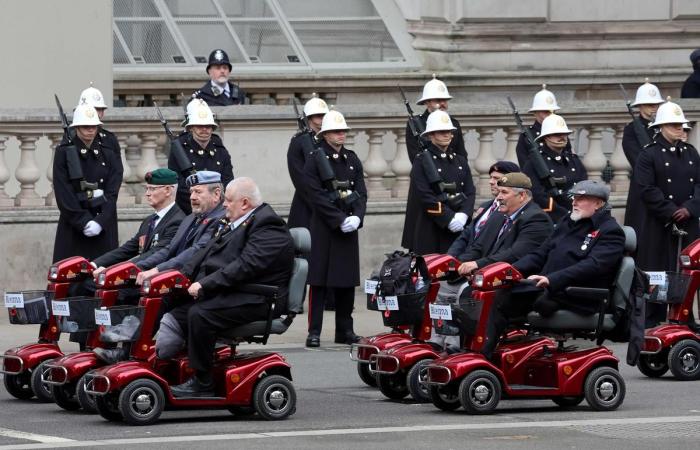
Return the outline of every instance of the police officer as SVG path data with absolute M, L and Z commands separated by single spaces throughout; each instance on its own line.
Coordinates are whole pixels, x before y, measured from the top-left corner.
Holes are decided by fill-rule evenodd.
M 632 175 L 639 155 L 642 151 L 644 146 L 653 141 L 657 129 L 649 126 L 658 109 L 659 105 L 664 102 L 658 88 L 647 81 L 637 89 L 635 100 L 632 106 L 636 106 L 639 111 L 639 120 L 644 127 L 647 139 L 643 142 L 637 137 L 633 120 L 625 126 L 623 134 L 622 145 L 624 153 L 632 169 Z M 625 212 L 624 224 L 633 227 L 638 234 L 644 222 L 644 212 L 645 208 L 641 200 L 639 187 L 634 183 L 630 183 Z
M 444 82 L 436 78 L 434 73 L 433 78 L 424 85 L 422 96 L 417 103 L 419 105 L 425 105 L 426 109 L 418 118 L 421 124 L 421 129 L 425 129 L 428 116 L 433 112 L 439 110 L 446 112 L 448 109 L 448 101 L 452 99 Z M 453 138 L 450 145 L 453 154 L 460 155 L 467 159 L 467 152 L 465 146 L 462 129 L 460 124 L 456 119 L 451 117 L 451 122 L 454 128 L 453 133 Z M 407 124 L 406 131 L 406 145 L 410 161 L 413 163 L 416 156 L 421 150 L 417 139 L 413 136 L 409 124 Z M 421 137 L 426 145 L 430 142 L 422 134 Z
M 104 101 L 104 98 L 101 92 L 90 83 L 90 87 L 82 91 L 77 105 L 85 104 L 93 106 L 97 112 L 99 120 L 102 121 L 104 117 L 107 106 Z M 108 130 L 103 125 L 99 127 L 99 134 L 104 148 L 113 150 L 117 155 L 117 160 L 123 172 L 123 168 L 121 158 L 121 152 L 120 145 L 116 136 L 114 133 Z
M 209 60 L 206 71 L 210 79 L 203 87 L 193 93 L 193 96 L 201 99 L 211 106 L 227 106 L 232 105 L 245 104 L 245 92 L 238 85 L 231 82 L 229 78 L 232 68 L 229 58 L 226 52 L 221 49 L 214 49 L 209 56 Z
M 425 131 L 421 135 L 430 138 L 428 152 L 419 154 L 416 158 L 410 174 L 410 182 L 402 240 L 402 246 L 419 254 L 436 253 L 445 253 L 463 230 L 469 221 L 473 212 L 475 199 L 475 189 L 467 159 L 463 156 L 452 152 L 451 142 L 455 136 L 453 132 L 455 128 L 448 114 L 441 110 L 435 110 L 428 118 Z M 455 189 L 442 189 L 439 185 L 452 184 Z
M 212 132 L 217 128 L 212 111 L 204 101 L 199 99 L 194 99 L 187 105 L 188 119 L 185 131 L 178 138 L 187 156 L 192 163 L 195 170 L 199 171 L 203 170 L 216 172 L 221 175 L 221 181 L 224 186 L 233 179 L 233 172 L 230 154 L 224 146 L 220 137 Z M 191 211 L 189 189 L 186 185 L 185 180 L 189 173 L 184 172 L 177 164 L 175 155 L 171 153 L 168 162 L 168 167 L 179 174 L 176 201 L 177 205 L 188 215 Z
M 523 168 L 523 172 L 531 178 L 533 185 L 532 191 L 534 199 L 550 217 L 554 223 L 567 216 L 571 206 L 571 201 L 568 196 L 568 191 L 574 184 L 587 178 L 587 171 L 577 155 L 566 149 L 569 142 L 568 136 L 572 131 L 567 126 L 563 117 L 555 114 L 551 114 L 543 120 L 540 134 L 536 139 L 540 147 L 539 152 L 545 163 L 552 177 L 558 178 L 562 181 L 558 186 L 559 194 L 554 196 L 547 192 L 534 169 L 532 161 L 528 161 Z
M 535 138 L 539 135 L 542 127 L 542 123 L 545 118 L 556 111 L 560 110 L 555 95 L 550 91 L 546 89 L 547 84 L 543 84 L 541 89 L 533 98 L 532 107 L 527 111 L 533 114 L 535 121 L 530 127 L 532 134 Z M 516 154 L 520 167 L 524 167 L 529 158 L 528 143 L 526 135 L 522 133 L 519 138 L 516 148 Z M 566 151 L 571 149 L 570 142 L 567 143 Z
M 690 59 L 693 69 L 693 73 L 687 78 L 682 87 L 681 92 L 681 98 L 700 98 L 700 49 L 695 49 L 690 55 Z
M 686 246 L 700 236 L 699 222 L 700 212 L 700 157 L 693 146 L 681 140 L 684 132 L 683 125 L 687 121 L 680 106 L 670 100 L 659 106 L 655 121 L 650 125 L 659 127 L 660 131 L 653 144 L 646 147 L 639 156 L 635 167 L 633 180 L 640 186 L 641 200 L 645 207 L 645 220 L 637 240 L 643 244 L 638 247 L 636 260 L 638 267 L 648 271 L 672 271 L 677 269 L 678 249 Z M 647 313 L 647 326 L 664 320 L 665 307 L 652 308 Z M 680 237 L 673 227 L 686 231 L 687 235 Z
M 56 148 L 53 164 L 53 184 L 57 205 L 60 211 L 53 253 L 53 262 L 72 256 L 82 256 L 90 260 L 117 247 L 118 243 L 118 234 L 116 210 L 117 197 L 122 180 L 123 170 L 117 154 L 113 151 L 105 149 L 98 127 L 102 124 L 94 107 L 86 104 L 80 105 L 75 109 L 70 127 L 75 131 L 74 146 L 65 141 Z M 95 184 L 95 189 L 85 184 Z M 76 161 L 75 165 L 69 162 Z
M 355 286 L 359 286 L 359 257 L 358 230 L 361 226 L 366 210 L 367 195 L 361 161 L 354 152 L 344 147 L 348 127 L 342 113 L 331 110 L 324 116 L 319 134 L 322 140 L 320 148 L 315 155 L 307 160 L 304 169 L 307 179 L 307 194 L 312 209 L 311 228 L 312 247 L 309 259 L 309 327 L 306 346 L 319 347 L 323 320 L 324 302 L 327 297 L 327 291 L 332 291 L 336 305 L 335 343 L 348 344 L 356 342 L 360 339 L 354 332 L 352 314 L 354 304 Z M 341 189 L 334 188 L 333 180 L 347 184 Z

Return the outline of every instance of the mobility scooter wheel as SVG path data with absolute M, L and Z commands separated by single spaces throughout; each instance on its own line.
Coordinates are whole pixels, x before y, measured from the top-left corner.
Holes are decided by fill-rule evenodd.
M 458 393 L 458 386 L 449 385 L 445 386 L 430 386 L 430 394 L 432 403 L 439 409 L 446 411 L 452 411 L 456 410 L 461 406 Z
M 584 391 L 585 397 L 592 409 L 600 411 L 610 411 L 616 409 L 623 403 L 626 391 L 624 380 L 616 369 L 609 367 L 599 367 L 594 369 L 587 375 L 584 386 Z
M 670 351 L 668 357 L 668 364 L 672 373 L 676 379 L 685 381 L 698 379 L 700 376 L 700 342 L 688 339 L 680 341 L 673 346 Z
M 132 425 L 148 425 L 157 421 L 163 411 L 165 404 L 165 397 L 162 389 L 158 383 L 149 379 L 136 379 L 127 385 L 120 393 L 118 403 L 119 410 L 124 418 L 124 421 Z
M 657 378 L 661 377 L 669 370 L 668 359 L 668 351 L 667 351 L 656 354 L 644 354 L 640 356 L 637 366 L 640 372 L 646 376 L 652 378 Z
M 470 414 L 489 414 L 496 408 L 500 400 L 501 394 L 501 384 L 498 378 L 492 372 L 485 370 L 477 370 L 468 374 L 462 381 L 459 387 L 459 401 L 463 408 Z
M 376 376 L 369 371 L 369 363 L 363 362 L 357 362 L 357 371 L 360 378 L 365 384 L 371 387 L 377 387 L 377 383 Z
M 78 381 L 76 387 L 76 396 L 80 406 L 84 412 L 93 414 L 98 412 L 96 404 L 95 397 L 85 392 L 86 379 L 84 374 Z
M 431 400 L 430 390 L 427 384 L 425 384 L 427 373 L 426 366 L 434 360 L 426 358 L 417 362 L 409 371 L 406 380 L 407 387 L 411 396 L 415 401 L 423 403 L 429 403 Z
M 53 360 L 48 360 L 42 362 L 34 368 L 31 374 L 31 387 L 34 394 L 40 402 L 47 403 L 54 401 L 51 386 L 42 382 L 42 373 L 46 370 L 45 366 Z
M 25 400 L 31 399 L 34 395 L 30 383 L 30 374 L 27 372 L 23 372 L 15 375 L 9 374 L 4 374 L 4 384 L 5 388 L 9 394 L 18 399 Z
M 256 411 L 259 415 L 267 420 L 278 420 L 285 419 L 296 411 L 296 392 L 290 380 L 283 376 L 279 375 L 269 375 L 258 382 L 254 390 L 253 397 L 253 405 Z
M 381 393 L 391 400 L 400 400 L 407 396 L 409 392 L 406 382 L 406 376 L 403 372 L 399 372 L 391 375 L 385 374 L 377 374 L 377 383 Z
M 119 394 L 116 394 L 107 394 L 103 396 L 95 396 L 95 405 L 98 413 L 105 419 L 109 421 L 120 421 L 124 418 L 118 408 Z
M 552 397 L 552 401 L 561 408 L 572 408 L 580 404 L 583 400 L 585 396 L 567 396 L 563 397 Z
M 64 410 L 73 411 L 80 409 L 80 405 L 78 402 L 76 392 L 76 384 L 66 384 L 62 385 L 55 385 L 51 386 L 52 393 L 55 403 Z

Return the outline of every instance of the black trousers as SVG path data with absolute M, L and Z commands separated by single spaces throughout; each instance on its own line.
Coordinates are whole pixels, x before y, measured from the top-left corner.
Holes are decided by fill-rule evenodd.
M 187 337 L 189 363 L 190 367 L 198 372 L 209 372 L 212 366 L 217 336 L 221 331 L 252 322 L 266 320 L 269 308 L 266 303 L 247 304 L 228 308 L 216 309 L 203 309 L 201 303 L 195 302 L 190 302 L 173 308 L 170 312 L 178 322 Z
M 310 286 L 309 295 L 309 315 L 308 334 L 320 336 L 322 330 L 324 309 L 326 300 L 330 297 L 335 298 L 335 333 L 337 337 L 343 337 L 354 332 L 352 313 L 354 307 L 355 287 L 336 287 Z

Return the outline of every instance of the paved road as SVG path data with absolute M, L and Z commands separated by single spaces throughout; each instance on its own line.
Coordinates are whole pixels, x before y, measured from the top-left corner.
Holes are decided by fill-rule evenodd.
M 225 411 L 165 411 L 158 424 L 146 427 L 135 427 L 107 422 L 97 416 L 65 412 L 54 405 L 14 400 L 0 387 L 0 450 L 15 448 L 110 447 L 187 449 L 192 448 L 254 448 L 355 449 L 379 448 L 386 449 L 431 448 L 438 450 L 475 447 L 486 449 L 561 449 L 566 448 L 657 449 L 662 447 L 697 449 L 700 445 L 700 384 L 696 382 L 678 382 L 670 379 L 652 380 L 645 378 L 634 368 L 623 365 L 622 371 L 627 383 L 627 397 L 621 409 L 608 413 L 592 412 L 585 403 L 573 410 L 561 411 L 549 400 L 501 402 L 496 414 L 491 416 L 470 416 L 460 412 L 444 413 L 430 405 L 386 400 L 378 391 L 365 387 L 358 378 L 345 346 L 329 345 L 317 350 L 306 349 L 299 344 L 304 336 L 302 320 L 287 335 L 278 337 L 269 347 L 279 349 L 293 365 L 294 383 L 298 393 L 298 412 L 288 420 L 280 422 L 235 418 Z M 33 329 L 0 324 L 0 345 L 3 349 L 33 338 Z M 359 312 L 357 328 L 365 333 L 382 329 L 373 313 Z M 624 355 L 625 347 L 616 345 L 614 349 L 617 355 Z

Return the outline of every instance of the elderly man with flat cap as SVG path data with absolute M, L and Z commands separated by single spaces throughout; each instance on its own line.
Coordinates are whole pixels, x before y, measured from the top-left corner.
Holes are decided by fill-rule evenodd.
M 535 285 L 518 285 L 509 293 L 493 311 L 491 321 L 488 327 L 486 343 L 483 350 L 485 355 L 490 356 L 497 344 L 499 336 L 506 330 L 508 318 L 524 316 L 533 309 L 545 317 L 550 316 L 558 309 L 566 309 L 582 314 L 593 314 L 600 307 L 595 301 L 588 303 L 578 300 L 568 299 L 563 292 L 567 286 L 576 286 L 608 289 L 612 286 L 617 268 L 623 256 L 625 239 L 624 232 L 612 216 L 607 206 L 610 190 L 604 183 L 592 180 L 584 180 L 576 184 L 570 191 L 573 196 L 572 210 L 570 215 L 560 220 L 551 236 L 538 248 L 513 264 L 516 269 L 533 281 Z

